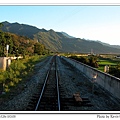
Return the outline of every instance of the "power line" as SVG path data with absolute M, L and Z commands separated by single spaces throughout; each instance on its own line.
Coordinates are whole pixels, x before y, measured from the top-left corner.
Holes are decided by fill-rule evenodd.
M 84 8 L 80 9 L 80 5 L 79 7 L 77 6 L 78 7 L 70 11 L 68 11 L 66 15 L 60 17 L 62 18 L 59 19 L 55 21 L 57 22 L 54 22 L 56 28 L 57 27 L 58 27 L 63 23 L 68 20 L 75 15 L 82 11 Z M 51 25 L 50 24 L 50 26 L 51 26 Z

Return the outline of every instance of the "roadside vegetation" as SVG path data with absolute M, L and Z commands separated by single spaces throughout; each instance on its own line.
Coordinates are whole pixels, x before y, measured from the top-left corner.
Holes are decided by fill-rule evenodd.
M 112 67 L 116 67 L 118 65 L 116 64 L 120 64 L 119 63 L 118 59 L 117 61 L 110 58 L 104 58 L 100 57 L 99 60 L 98 65 L 99 63 L 99 67 L 98 70 L 100 70 L 104 72 L 104 68 L 105 66 L 109 66 L 111 68 Z
M 118 58 L 112 57 L 114 58 L 100 58 L 99 63 L 99 68 L 98 69 L 104 72 L 104 68 L 106 65 L 109 66 L 109 72 L 108 73 L 116 77 L 120 78 L 120 59 Z
M 17 56 L 15 57 L 21 56 L 25 57 L 27 54 L 27 56 L 31 56 L 36 54 L 41 55 L 49 54 L 50 51 L 49 50 L 45 48 L 45 46 L 36 40 L 35 39 L 33 40 L 25 36 L 21 36 L 14 34 L 6 32 L 4 32 L 1 30 L 0 31 L 0 57 L 11 56 Z M 7 51 L 6 46 L 9 45 L 9 49 L 7 54 Z M 1 22 L 0 24 L 0 28 L 3 28 L 1 27 L 3 26 Z
M 33 56 L 27 57 L 24 59 L 16 60 L 12 61 L 11 65 L 9 67 L 6 71 L 0 70 L 0 84 L 4 85 L 3 86 L 3 90 L 2 91 L 6 92 L 4 93 L 8 92 L 15 87 L 17 87 L 17 84 L 26 80 L 26 78 L 32 74 L 34 70 L 34 65 L 38 62 L 39 62 L 46 57 L 48 56 L 46 55 L 47 56 L 43 55 L 37 55 Z
M 86 56 L 80 56 L 73 54 L 75 55 L 69 55 L 69 58 L 71 58 L 83 63 L 95 68 L 103 72 L 104 72 L 105 65 L 106 66 L 110 67 L 109 68 L 109 69 L 108 73 L 116 77 L 120 78 L 120 60 L 119 58 L 115 58 L 115 56 L 113 55 L 104 55 L 104 57 L 99 55 L 100 56 L 95 55 L 97 56 L 92 55 Z
M 6 71 L 0 70 L 0 93 L 4 92 L 6 93 L 10 91 L 14 88 L 12 87 L 16 87 L 18 83 L 25 80 L 31 73 L 32 75 L 32 73 L 34 69 L 34 65 L 42 59 L 51 54 L 51 53 L 47 48 L 46 50 L 45 46 L 36 40 L 33 40 L 27 37 L 23 36 L 21 36 L 14 34 L 6 32 L 3 32 L 1 29 L 3 25 L 4 24 L 0 23 L 0 57 L 17 57 L 17 59 L 16 60 L 12 60 L 11 64 L 7 69 Z M 6 46 L 9 45 L 9 49 L 7 52 Z M 21 58 L 23 59 L 18 59 L 19 56 L 23 57 Z
M 99 67 L 98 62 L 98 57 L 96 56 L 91 55 L 89 56 L 85 57 L 87 56 L 72 56 L 68 57 L 71 58 L 83 63 L 88 65 L 92 67 L 98 68 Z

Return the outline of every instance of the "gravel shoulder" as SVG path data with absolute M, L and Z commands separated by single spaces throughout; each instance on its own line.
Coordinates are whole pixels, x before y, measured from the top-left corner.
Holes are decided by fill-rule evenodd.
M 11 92 L 7 100 L 5 98 L 5 102 L 3 97 L 2 99 L 1 97 L 0 106 L 0 110 L 3 111 L 20 111 L 25 110 L 25 109 L 27 106 L 33 94 L 35 94 L 35 93 L 37 89 L 37 87 L 41 81 L 42 83 L 45 76 L 44 72 L 45 74 L 46 72 L 49 67 L 50 61 L 51 61 L 51 57 L 49 57 L 44 60 L 35 65 L 35 68 L 33 73 L 32 76 L 29 76 L 26 81 L 27 82 L 23 82 L 23 83 L 18 85 L 17 88 L 14 89 L 13 92 Z
M 101 111 L 110 111 L 115 110 L 119 111 L 120 109 L 120 101 L 112 96 L 106 91 L 102 89 L 99 85 L 95 84 L 94 89 L 94 94 L 92 91 L 93 84 L 78 70 L 70 64 L 65 61 L 62 59 L 58 59 L 59 65 L 60 83 L 64 92 L 65 93 L 61 96 L 64 98 L 72 98 L 73 94 L 79 92 L 81 97 L 86 98 L 88 98 L 93 106 L 90 107 L 86 106 L 71 106 L 70 105 L 69 110 L 84 110 Z

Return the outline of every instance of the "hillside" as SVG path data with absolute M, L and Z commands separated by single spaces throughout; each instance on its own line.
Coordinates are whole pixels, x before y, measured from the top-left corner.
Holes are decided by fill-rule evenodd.
M 39 55 L 48 53 L 49 52 L 45 47 L 43 44 L 39 43 L 38 42 L 27 37 L 17 35 L 12 33 L 4 32 L 0 31 L 0 44 L 1 42 L 0 47 L 0 57 L 3 57 L 7 56 L 6 45 L 9 45 L 8 55 L 11 56 L 16 56 L 23 55 L 21 56 L 30 55 L 39 54 Z
M 72 36 L 71 36 L 68 34 L 64 32 L 61 32 L 63 35 L 69 38 L 76 38 Z
M 45 45 L 46 48 L 52 50 L 50 51 L 59 52 L 75 52 L 86 53 L 90 53 L 91 49 L 93 49 L 93 52 L 96 53 L 120 53 L 120 49 L 118 48 L 114 48 L 113 46 L 100 43 L 100 41 L 92 41 L 79 38 L 76 38 L 72 37 L 66 33 L 62 32 L 55 32 L 55 31 L 51 29 L 51 30 L 40 29 L 36 27 L 28 25 L 16 23 L 3 22 L 4 26 L 2 28 L 3 31 L 8 32 L 14 33 L 20 35 L 25 36 L 34 40 L 36 40 L 40 42 Z
M 102 44 L 103 45 L 111 47 L 120 49 L 120 45 L 110 45 L 110 44 L 99 41 L 96 41 Z
M 36 27 L 24 24 L 20 24 L 16 22 L 17 23 L 10 23 L 6 21 L 4 22 L 2 22 L 4 26 L 2 27 L 2 31 L 6 32 L 10 32 L 15 34 L 28 37 L 32 39 L 34 38 L 34 34 L 38 33 L 39 32 L 43 32 L 47 31 L 43 29 L 39 29 Z

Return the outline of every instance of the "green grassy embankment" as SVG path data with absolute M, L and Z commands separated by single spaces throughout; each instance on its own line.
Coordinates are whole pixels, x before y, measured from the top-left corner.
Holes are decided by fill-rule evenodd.
M 17 60 L 13 60 L 10 66 L 6 71 L 0 70 L 0 83 L 3 84 L 4 88 L 3 86 L 4 89 L 2 90 L 6 93 L 9 93 L 10 91 L 16 87 L 17 87 L 18 83 L 20 83 L 20 84 L 26 80 L 28 76 L 32 75 L 34 70 L 34 65 L 42 60 L 48 56 L 43 55 L 45 56 L 41 55 L 42 56 L 37 55 L 35 56 L 27 57 L 24 59 Z
M 98 64 L 99 62 L 99 68 L 97 69 L 104 72 L 104 68 L 106 65 L 111 66 L 116 66 L 118 63 L 118 61 L 108 60 L 99 60 Z

